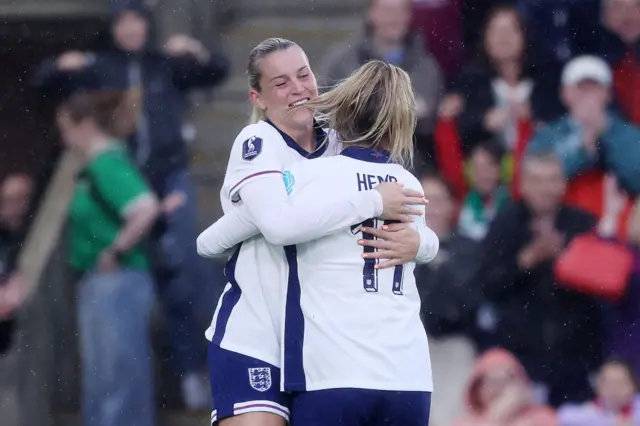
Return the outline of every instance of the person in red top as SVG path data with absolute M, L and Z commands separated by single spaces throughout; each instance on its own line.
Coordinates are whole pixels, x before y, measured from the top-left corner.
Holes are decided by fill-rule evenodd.
M 454 421 L 453 426 L 491 426 L 495 425 L 514 426 L 526 425 L 531 426 L 555 426 L 557 422 L 555 412 L 548 406 L 535 404 L 533 388 L 527 373 L 520 362 L 508 351 L 501 349 L 494 349 L 487 352 L 478 360 L 474 372 L 469 381 L 467 393 L 467 414 Z
M 597 53 L 606 58 L 613 69 L 614 75 L 614 91 L 617 104 L 630 121 L 636 124 L 640 124 L 640 2 L 636 0 L 603 0 L 603 27 L 604 33 L 601 38 Z

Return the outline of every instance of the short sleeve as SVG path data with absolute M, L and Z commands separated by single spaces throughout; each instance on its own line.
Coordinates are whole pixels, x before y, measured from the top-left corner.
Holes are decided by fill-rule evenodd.
M 126 153 L 122 150 L 118 149 L 104 153 L 95 159 L 88 167 L 86 171 L 96 189 L 108 204 L 123 217 L 127 214 L 131 206 L 142 197 L 150 194 L 150 191 L 142 176 Z
M 227 196 L 234 202 L 239 200 L 238 192 L 244 185 L 251 181 L 276 174 L 281 175 L 284 164 L 281 153 L 284 142 L 276 131 L 265 131 L 259 124 L 246 127 L 235 140 L 231 151 L 224 182 L 224 190 Z

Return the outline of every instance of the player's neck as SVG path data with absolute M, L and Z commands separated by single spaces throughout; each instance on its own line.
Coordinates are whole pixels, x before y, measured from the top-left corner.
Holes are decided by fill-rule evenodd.
M 276 122 L 276 126 L 283 132 L 289 136 L 302 148 L 308 152 L 312 152 L 316 149 L 316 145 L 315 136 L 312 123 L 307 127 L 298 127 L 296 128 L 278 124 Z

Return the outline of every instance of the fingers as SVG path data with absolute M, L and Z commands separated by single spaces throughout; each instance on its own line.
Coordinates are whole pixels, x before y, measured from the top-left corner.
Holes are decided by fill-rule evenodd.
M 405 207 L 401 212 L 401 214 L 406 215 L 413 215 L 420 216 L 424 215 L 424 211 L 410 208 L 409 207 Z
M 408 215 L 404 214 L 397 214 L 393 215 L 383 215 L 382 218 L 386 220 L 393 221 L 395 221 L 405 223 L 410 223 L 414 222 L 414 219 Z
M 387 250 L 392 249 L 394 244 L 391 242 L 379 239 L 377 240 L 367 240 L 363 239 L 358 241 L 358 245 L 370 247 L 380 250 Z M 365 258 L 378 258 L 377 253 L 364 253 L 363 256 Z M 376 256 L 372 255 L 376 254 Z
M 407 223 L 394 223 L 390 224 L 386 224 L 382 226 L 382 230 L 390 232 L 395 232 L 403 230 L 410 229 L 410 225 Z M 369 231 L 364 231 L 367 232 Z
M 374 266 L 374 269 L 385 269 L 393 267 L 404 264 L 401 260 L 395 259 L 388 259 L 388 260 L 380 262 Z
M 368 234 L 372 235 L 378 238 L 382 238 L 384 240 L 388 239 L 386 233 L 388 232 L 384 230 L 379 228 L 363 227 L 361 227 L 361 231 Z M 362 241 L 373 241 L 371 240 L 359 240 Z
M 428 204 L 428 202 L 425 198 L 421 197 L 411 196 L 407 196 L 404 203 L 406 205 L 420 205 L 424 206 Z
M 415 197 L 419 198 L 424 199 L 424 194 L 419 191 L 407 188 L 403 190 L 404 195 L 408 196 L 409 197 Z

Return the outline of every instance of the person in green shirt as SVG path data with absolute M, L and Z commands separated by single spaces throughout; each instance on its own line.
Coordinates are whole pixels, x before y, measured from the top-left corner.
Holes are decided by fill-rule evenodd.
M 78 314 L 82 368 L 82 412 L 84 425 L 120 426 L 124 425 L 155 426 L 152 361 L 149 331 L 150 314 L 154 300 L 154 285 L 147 256 L 144 249 L 144 240 L 159 214 L 158 202 L 129 157 L 121 140 L 133 129 L 136 117 L 135 106 L 141 103 L 134 92 L 80 92 L 69 97 L 58 109 L 57 122 L 65 146 L 79 155 L 85 163 L 79 176 L 69 210 L 69 262 L 82 276 L 78 286 Z

